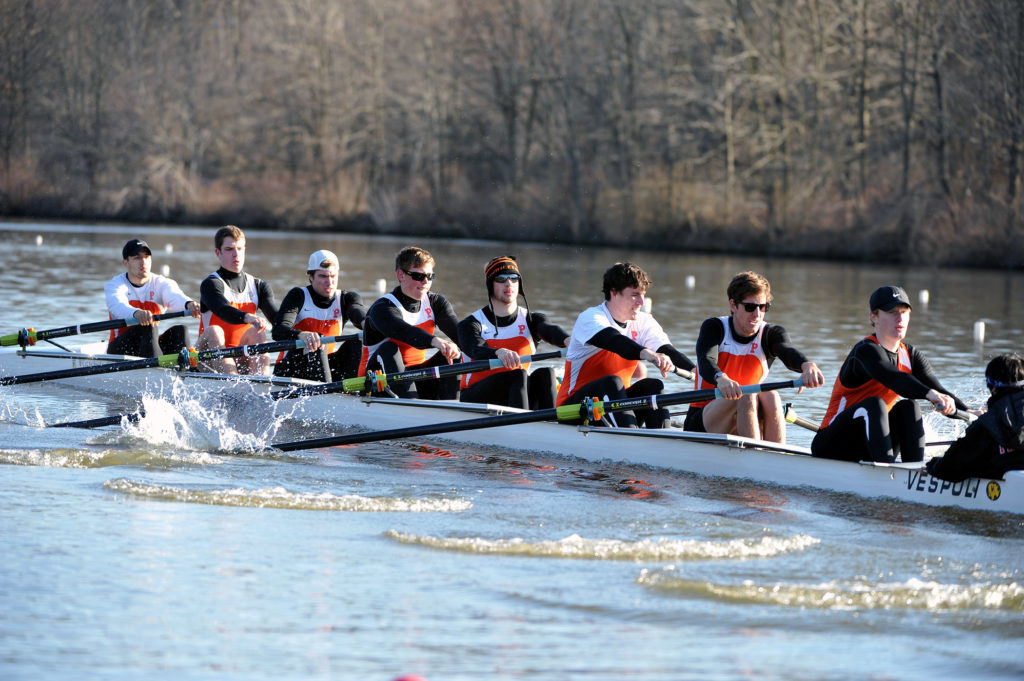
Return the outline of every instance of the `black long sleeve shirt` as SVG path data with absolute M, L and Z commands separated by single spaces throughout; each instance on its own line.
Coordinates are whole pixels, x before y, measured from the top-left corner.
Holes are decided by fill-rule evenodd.
M 215 316 L 230 324 L 244 324 L 246 313 L 231 305 L 224 292 L 226 287 L 239 294 L 246 289 L 246 278 L 243 272 L 232 272 L 222 267 L 216 271 L 217 276 L 210 275 L 200 283 L 200 300 L 201 312 L 211 311 Z M 254 277 L 256 283 L 259 309 L 269 321 L 277 319 L 278 307 L 270 282 Z
M 322 309 L 328 308 L 334 302 L 334 297 L 325 297 L 317 293 L 311 286 L 292 288 L 283 300 L 277 314 L 272 331 L 272 339 L 277 340 L 297 340 L 301 332 L 294 328 L 299 313 L 305 302 L 305 291 L 308 290 L 313 304 Z M 342 326 L 347 322 L 359 329 L 363 328 L 366 312 L 358 292 L 340 290 Z
M 482 328 L 478 320 L 473 314 L 458 323 L 457 328 L 459 348 L 472 360 L 493 359 L 497 357 L 496 349 L 488 345 L 482 335 Z M 525 318 L 535 346 L 542 340 L 560 348 L 564 346 L 569 334 L 560 327 L 547 321 L 547 317 L 543 313 L 528 312 Z M 515 322 L 518 315 L 518 311 L 508 316 L 496 317 L 490 307 L 482 309 L 484 316 L 498 327 L 505 327 Z
M 399 309 L 389 300 L 383 297 L 376 300 L 368 309 L 363 329 L 364 333 L 363 346 L 371 346 L 389 339 L 396 340 L 419 349 L 429 349 L 434 336 L 404 320 Z M 455 315 L 454 308 L 445 296 L 432 292 L 427 294 L 433 313 L 436 327 L 455 343 L 458 336 L 457 328 L 458 320 Z M 418 312 L 423 302 L 405 295 L 397 286 L 391 293 L 408 312 Z

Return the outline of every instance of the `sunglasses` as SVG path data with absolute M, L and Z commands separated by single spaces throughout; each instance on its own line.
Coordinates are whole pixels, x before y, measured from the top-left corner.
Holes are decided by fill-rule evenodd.
M 430 272 L 432 273 L 416 272 L 410 271 L 403 268 L 402 271 L 403 272 L 417 282 L 430 281 L 434 280 L 436 273 Z
M 514 282 L 520 282 L 520 274 L 499 274 L 494 277 L 494 281 L 499 283 Z
M 770 309 L 770 303 L 738 302 L 737 305 L 742 306 L 747 313 L 752 313 L 759 309 L 766 312 Z

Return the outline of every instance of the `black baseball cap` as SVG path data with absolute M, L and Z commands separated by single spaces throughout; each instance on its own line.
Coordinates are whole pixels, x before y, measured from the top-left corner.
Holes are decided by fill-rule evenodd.
M 146 242 L 138 239 L 132 239 L 125 244 L 122 250 L 122 259 L 126 260 L 144 250 L 150 255 L 152 255 L 152 251 Z
M 889 311 L 898 305 L 905 305 L 913 309 L 906 292 L 903 288 L 896 286 L 884 286 L 876 290 L 871 296 L 869 304 L 870 311 L 878 310 Z

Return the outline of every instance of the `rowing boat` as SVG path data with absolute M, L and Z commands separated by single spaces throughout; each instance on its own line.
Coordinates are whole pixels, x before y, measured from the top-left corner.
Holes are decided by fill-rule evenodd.
M 889 498 L 932 506 L 1024 514 L 1024 471 L 1009 472 L 1004 480 L 971 479 L 954 484 L 929 476 L 920 464 L 853 463 L 813 458 L 806 447 L 778 444 L 731 435 L 692 433 L 673 428 L 658 431 L 565 425 L 548 421 L 445 433 L 429 437 L 433 440 L 551 454 L 596 462 L 614 462 L 683 472 L 702 476 L 742 480 L 792 487 L 805 487 L 872 498 Z M 428 425 L 523 411 L 495 405 L 369 397 L 333 393 L 304 397 L 300 410 L 282 410 L 313 420 L 332 430 L 381 430 L 404 426 Z M 260 386 L 268 390 L 277 385 L 310 384 L 300 379 L 262 378 L 225 382 L 226 376 L 152 368 L 133 372 L 134 380 L 113 374 L 60 381 L 73 389 L 140 400 L 147 394 L 165 394 L 174 382 L 192 384 L 218 379 L 229 390 L 234 386 Z M 0 375 L 50 370 L 58 366 L 125 360 L 120 356 L 32 349 L 0 353 Z M 267 401 L 265 408 L 274 409 L 287 400 Z

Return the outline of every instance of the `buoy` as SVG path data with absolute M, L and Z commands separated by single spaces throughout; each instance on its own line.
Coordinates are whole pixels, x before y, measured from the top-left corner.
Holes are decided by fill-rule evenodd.
M 644 301 L 644 311 L 649 314 L 650 314 L 652 310 L 653 302 L 651 298 L 647 297 Z
M 386 293 L 387 283 L 386 279 L 381 278 L 377 280 L 376 284 L 377 292 L 381 294 Z
M 919 301 L 921 304 L 926 306 L 929 302 L 930 296 L 928 289 L 922 289 L 919 294 Z
M 973 331 L 974 341 L 977 343 L 983 343 L 985 334 L 985 325 L 984 321 L 975 321 Z
M 693 289 L 695 286 L 695 276 L 691 275 L 688 275 L 685 280 L 685 284 L 688 289 Z
M 42 235 L 37 235 L 35 239 L 36 246 L 37 245 L 42 245 L 44 240 Z
M 169 243 L 165 245 L 165 252 L 169 254 L 172 253 L 174 249 L 173 244 Z
M 170 269 L 169 265 L 164 264 L 161 269 L 161 272 L 163 276 L 168 277 L 170 274 Z

